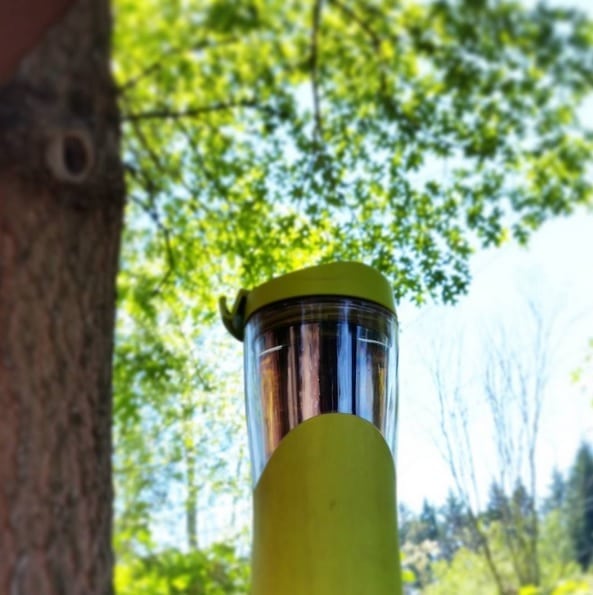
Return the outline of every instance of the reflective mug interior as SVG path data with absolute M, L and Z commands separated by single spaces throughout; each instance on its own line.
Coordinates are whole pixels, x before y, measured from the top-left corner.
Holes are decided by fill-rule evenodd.
M 394 313 L 374 303 L 353 298 L 317 296 L 276 302 L 256 311 L 248 320 L 245 330 L 245 376 L 247 417 L 253 482 L 257 482 L 269 458 L 283 437 L 293 428 L 309 418 L 326 413 L 335 412 L 357 415 L 371 422 L 381 431 L 395 458 L 397 419 L 397 320 Z

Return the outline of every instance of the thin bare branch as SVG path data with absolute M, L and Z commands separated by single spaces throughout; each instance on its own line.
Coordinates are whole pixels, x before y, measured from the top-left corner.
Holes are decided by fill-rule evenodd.
M 192 147 L 192 155 L 198 164 L 201 177 L 209 182 L 220 197 L 227 197 L 227 190 L 221 182 L 220 178 L 208 165 L 201 149 L 200 143 L 196 143 L 191 129 L 187 126 L 187 122 L 179 121 L 179 132 L 184 136 L 188 145 Z M 208 123 L 204 123 L 205 129 L 213 130 L 215 128 Z M 203 205 L 195 205 L 203 209 Z M 190 191 L 190 196 L 194 193 Z
M 167 282 L 174 271 L 176 266 L 176 261 L 171 240 L 171 233 L 168 227 L 164 224 L 156 206 L 154 198 L 150 198 L 150 205 L 135 195 L 131 195 L 130 199 L 135 203 L 139 205 L 151 219 L 161 234 L 165 251 L 167 267 L 165 273 L 153 291 L 153 294 L 158 294 L 162 288 Z
M 145 192 L 149 202 L 148 205 L 137 197 L 132 196 L 132 200 L 141 206 L 151 218 L 162 235 L 165 251 L 167 263 L 167 268 L 163 277 L 157 286 L 154 290 L 154 294 L 159 293 L 174 271 L 175 267 L 175 258 L 171 240 L 171 233 L 169 229 L 163 222 L 158 209 L 155 189 L 153 180 L 140 169 L 128 168 L 129 173 L 139 180 Z M 137 123 L 133 123 L 134 130 L 139 141 L 158 171 L 165 173 L 164 167 L 161 162 L 158 155 L 152 149 L 141 128 Z
M 488 568 L 497 587 L 499 595 L 504 595 L 505 591 L 502 579 L 495 562 L 487 535 L 482 526 L 470 498 L 464 477 L 469 473 L 471 485 L 477 495 L 477 486 L 475 474 L 475 465 L 471 454 L 472 450 L 468 427 L 468 413 L 461 400 L 461 387 L 458 381 L 453 391 L 453 403 L 448 402 L 450 397 L 442 371 L 442 365 L 439 360 L 432 369 L 432 373 L 439 404 L 441 433 L 444 439 L 447 460 L 456 488 L 459 497 L 466 508 L 473 535 L 484 555 Z M 454 445 L 453 436 L 461 430 L 461 444 Z M 467 460 L 461 459 L 462 453 L 466 455 Z

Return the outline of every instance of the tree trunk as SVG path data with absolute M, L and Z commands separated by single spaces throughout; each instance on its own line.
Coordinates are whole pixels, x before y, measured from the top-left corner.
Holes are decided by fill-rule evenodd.
M 185 507 L 186 507 L 186 520 L 188 547 L 192 550 L 198 549 L 198 490 L 196 474 L 196 447 L 191 437 L 187 439 L 192 441 L 185 449 L 186 475 L 186 487 L 187 491 Z
M 119 129 L 116 96 L 109 69 L 110 21 L 107 0 L 79 0 L 21 61 L 12 78 L 0 87 L 0 593 L 10 595 L 102 595 L 112 593 L 111 515 L 112 511 L 111 456 L 111 367 L 115 303 L 115 283 L 125 190 L 119 156 Z

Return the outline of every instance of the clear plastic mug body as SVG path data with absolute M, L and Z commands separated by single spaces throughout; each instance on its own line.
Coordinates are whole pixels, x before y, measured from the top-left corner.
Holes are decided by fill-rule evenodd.
M 293 299 L 272 304 L 256 312 L 249 318 L 245 330 L 245 375 L 247 420 L 251 455 L 253 483 L 257 482 L 268 460 L 283 437 L 301 422 L 321 414 L 335 412 L 357 415 L 371 422 L 379 429 L 395 457 L 397 418 L 397 319 L 392 312 L 371 302 L 341 297 L 314 297 Z

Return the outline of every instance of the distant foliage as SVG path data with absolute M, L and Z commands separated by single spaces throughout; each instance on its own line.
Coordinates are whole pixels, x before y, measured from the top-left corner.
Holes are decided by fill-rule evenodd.
M 399 516 L 404 568 L 414 577 L 406 592 L 427 595 L 481 595 L 515 593 L 519 595 L 585 595 L 593 592 L 593 574 L 587 560 L 593 533 L 587 526 L 587 516 L 591 510 L 592 494 L 586 491 L 593 483 L 587 480 L 591 450 L 589 445 L 583 444 L 577 453 L 572 467 L 566 477 L 556 469 L 552 475 L 549 494 L 539 511 L 539 526 L 537 556 L 541 573 L 539 585 L 519 585 L 522 569 L 517 567 L 518 563 L 529 564 L 509 548 L 509 538 L 524 531 L 520 511 L 524 506 L 528 511 L 531 504 L 525 500 L 524 490 L 519 486 L 510 494 L 505 494 L 497 484 L 492 484 L 489 503 L 478 519 L 483 532 L 488 536 L 491 552 L 502 582 L 503 592 L 498 589 L 479 544 L 475 542 L 471 520 L 452 494 L 440 508 L 426 502 L 417 516 L 404 506 Z M 435 524 L 430 535 L 438 535 L 434 541 L 428 540 L 426 519 L 434 517 L 426 511 L 434 511 Z
M 579 450 L 568 480 L 566 499 L 566 505 L 568 516 L 568 525 L 575 557 L 582 569 L 586 570 L 590 567 L 593 560 L 593 450 L 589 444 L 583 443 Z
M 197 551 L 186 553 L 176 550 L 169 550 L 121 563 L 116 567 L 115 586 L 117 595 L 245 595 L 249 589 L 249 565 L 247 560 L 238 556 L 232 547 L 224 545 L 215 545 L 205 551 Z

